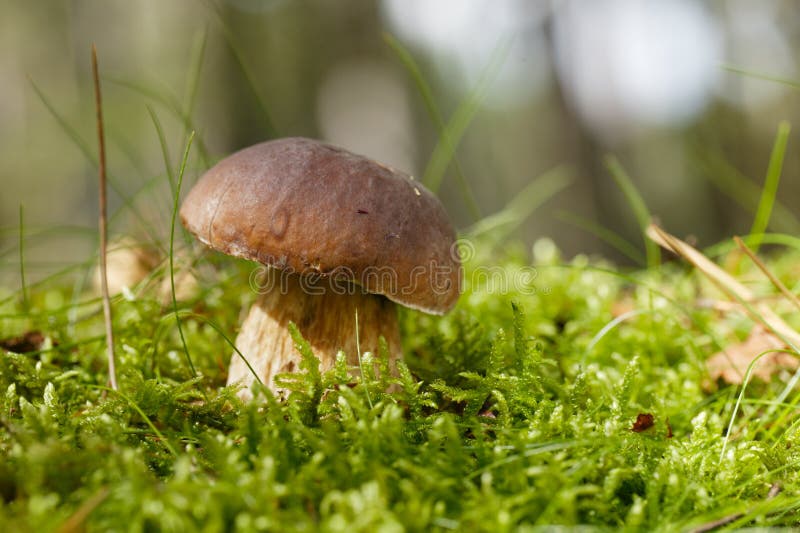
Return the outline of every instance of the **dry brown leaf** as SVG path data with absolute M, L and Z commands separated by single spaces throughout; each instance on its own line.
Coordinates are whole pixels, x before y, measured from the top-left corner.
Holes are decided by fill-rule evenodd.
M 722 380 L 730 384 L 742 384 L 748 368 L 752 361 L 762 353 L 769 350 L 786 350 L 786 345 L 777 336 L 760 326 L 755 326 L 748 337 L 742 342 L 734 344 L 713 355 L 706 363 L 712 381 Z M 794 356 L 785 352 L 771 352 L 760 358 L 753 368 L 753 376 L 766 382 L 770 381 L 773 375 L 781 369 L 795 369 L 800 365 L 800 361 Z
M 782 319 L 766 301 L 757 301 L 751 291 L 697 250 L 652 223 L 647 230 L 648 237 L 663 247 L 672 251 L 691 263 L 733 300 L 736 305 L 757 323 L 744 342 L 734 344 L 712 356 L 706 363 L 711 379 L 715 381 L 720 379 L 731 384 L 742 384 L 751 361 L 767 350 L 787 350 L 787 344 L 800 347 L 800 334 Z M 780 369 L 796 369 L 800 363 L 794 355 L 784 352 L 771 352 L 760 358 L 753 368 L 753 376 L 767 382 Z M 777 284 L 784 294 L 788 292 L 767 269 L 765 265 L 747 248 L 741 240 L 737 239 L 741 251 L 747 254 L 770 280 Z M 750 307 L 741 304 L 741 302 L 749 302 Z
M 617 318 L 625 314 L 633 311 L 636 307 L 634 299 L 629 295 L 624 295 L 623 297 L 615 301 L 611 305 L 611 313 L 614 318 Z
M 653 427 L 655 418 L 651 413 L 639 413 L 636 420 L 633 424 L 631 431 L 639 433 L 644 431 Z
M 41 331 L 33 330 L 25 333 L 19 336 L 5 339 L 0 339 L 0 349 L 19 354 L 41 350 L 46 340 L 45 336 Z

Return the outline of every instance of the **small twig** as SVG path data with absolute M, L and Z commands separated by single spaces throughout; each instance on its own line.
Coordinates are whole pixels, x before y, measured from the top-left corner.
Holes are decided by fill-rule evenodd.
M 740 237 L 736 236 L 735 235 L 734 240 L 737 245 L 753 262 L 773 284 L 799 311 L 800 309 L 800 299 L 785 286 L 767 267 L 763 262 L 746 244 Z
M 99 218 L 100 240 L 100 272 L 107 345 L 109 381 L 112 389 L 117 391 L 118 387 L 116 377 L 114 344 L 112 320 L 112 315 L 108 285 L 106 256 L 107 252 L 107 211 L 105 143 L 104 139 L 101 95 L 96 46 L 92 44 L 91 53 L 96 109 L 99 155 L 99 205 L 100 211 Z

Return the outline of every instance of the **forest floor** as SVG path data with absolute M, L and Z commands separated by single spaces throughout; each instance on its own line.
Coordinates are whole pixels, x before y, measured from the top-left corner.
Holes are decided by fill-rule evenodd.
M 630 271 L 583 255 L 564 261 L 553 243 L 542 239 L 532 250 L 477 242 L 478 255 L 465 263 L 465 290 L 455 310 L 442 318 L 401 309 L 405 361 L 392 376 L 370 370 L 385 363 L 384 354 L 364 354 L 363 372 L 348 373 L 344 365 L 322 375 L 298 336 L 305 366 L 284 401 L 257 387 L 255 400 L 244 405 L 225 383 L 231 343 L 253 293 L 246 288 L 250 263 L 226 262 L 211 254 L 199 257 L 194 287 L 178 298 L 178 314 L 159 291 L 170 270 L 158 268 L 139 284 L 112 298 L 119 391 L 109 389 L 101 299 L 52 280 L 0 295 L 0 531 L 220 531 L 402 531 L 525 531 L 555 525 L 670 531 L 705 531 L 720 527 L 799 525 L 800 500 L 797 368 L 793 328 L 800 325 L 800 310 L 732 243 L 707 252 L 750 292 L 742 297 L 712 273 L 667 255 L 651 268 Z M 791 289 L 797 283 L 800 254 L 792 246 L 764 253 L 769 271 Z

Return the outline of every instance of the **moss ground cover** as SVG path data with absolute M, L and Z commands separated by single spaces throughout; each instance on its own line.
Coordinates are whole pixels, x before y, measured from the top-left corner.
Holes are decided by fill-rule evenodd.
M 294 340 L 305 355 L 303 373 L 283 379 L 292 394 L 283 402 L 258 389 L 255 402 L 243 405 L 223 383 L 241 310 L 255 295 L 244 288 L 253 265 L 200 257 L 199 293 L 178 302 L 178 315 L 187 346 L 184 350 L 173 309 L 142 285 L 113 299 L 120 391 L 108 390 L 100 301 L 75 295 L 55 281 L 27 288 L 26 299 L 7 289 L 0 299 L 0 336 L 8 349 L 0 351 L 0 531 L 191 531 L 309 531 L 529 530 L 554 525 L 674 531 L 708 527 L 721 519 L 727 528 L 751 525 L 797 525 L 800 500 L 795 392 L 790 371 L 775 371 L 769 383 L 754 381 L 745 387 L 709 382 L 705 361 L 721 349 L 745 338 L 753 326 L 752 318 L 708 304 L 720 295 L 695 273 L 675 261 L 642 271 L 627 271 L 581 255 L 565 262 L 551 243 L 542 240 L 530 255 L 513 249 L 491 262 L 483 255 L 466 263 L 466 290 L 454 313 L 440 318 L 402 311 L 405 359 L 394 378 L 370 372 L 370 361 L 382 362 L 382 354 L 365 354 L 364 372 L 354 379 L 343 365 L 323 375 L 298 334 Z M 799 254 L 787 250 L 767 260 L 773 271 L 791 288 L 795 281 Z M 763 297 L 775 296 L 773 286 L 743 261 L 738 276 Z M 793 324 L 791 308 L 774 305 Z M 475 275 L 491 265 L 494 277 Z

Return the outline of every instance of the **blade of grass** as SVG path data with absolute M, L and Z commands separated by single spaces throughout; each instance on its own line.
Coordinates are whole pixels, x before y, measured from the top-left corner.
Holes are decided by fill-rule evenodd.
M 184 136 L 181 145 L 186 145 L 189 141 L 189 135 L 194 136 L 194 132 L 190 125 L 193 122 L 191 118 L 194 111 L 207 44 L 208 28 L 204 27 L 202 32 L 195 40 L 193 51 L 193 58 L 191 62 L 191 68 L 188 75 L 186 85 L 183 101 L 186 104 L 183 110 L 184 124 Z M 204 150 L 200 152 L 203 165 L 206 168 L 210 166 L 209 159 L 207 154 Z
M 605 336 L 618 325 L 631 318 L 641 315 L 654 312 L 653 309 L 633 309 L 622 314 L 616 317 L 603 326 L 594 336 L 587 345 L 585 352 L 584 359 Z
M 756 213 L 762 191 L 761 187 L 745 176 L 718 152 L 712 150 L 698 148 L 693 150 L 692 161 L 699 161 L 698 175 L 708 181 L 716 188 L 749 212 Z M 800 232 L 800 222 L 793 212 L 776 197 L 770 225 L 779 231 L 793 233 Z
M 91 149 L 83 138 L 78 133 L 56 109 L 49 99 L 30 76 L 28 80 L 40 100 L 62 129 L 79 149 L 87 160 L 95 167 L 97 166 L 97 160 L 94 156 Z
M 175 194 L 174 174 L 172 171 L 171 158 L 161 122 L 152 107 L 147 103 L 146 108 L 155 128 L 158 137 L 167 174 L 171 192 L 174 197 Z
M 440 139 L 452 154 L 452 163 L 465 204 L 476 221 L 481 218 L 481 212 L 472 190 L 463 172 L 461 165 L 449 139 L 444 119 L 435 102 L 432 91 L 411 53 L 390 33 L 383 32 L 383 41 L 391 48 L 412 79 L 421 97 L 427 113 L 434 125 Z
M 34 270 L 46 270 L 55 267 L 61 267 L 72 264 L 70 261 L 62 260 L 46 260 L 34 261 L 29 260 L 25 262 L 26 271 L 30 272 Z M 18 270 L 20 265 L 19 262 L 19 258 L 12 261 L 0 261 L 0 270 L 13 269 Z M 16 292 L 22 300 L 22 287 Z M 31 287 L 26 285 L 25 289 L 29 289 Z
M 113 124 L 106 124 L 106 136 L 109 146 L 115 146 L 120 154 L 129 162 L 132 169 L 126 176 L 133 175 L 142 178 L 148 174 L 146 158 L 142 157 L 138 152 L 140 145 L 136 136 L 136 132 L 132 132 L 127 123 L 118 128 Z M 127 178 L 122 181 L 127 182 Z
M 68 266 L 63 269 L 27 285 L 28 290 L 44 286 L 49 283 L 65 275 L 77 270 L 86 268 L 92 261 L 87 261 L 82 263 L 74 264 Z M 3 305 L 19 297 L 18 291 L 11 292 L 9 296 L 0 299 L 0 305 Z
M 93 168 L 93 169 L 98 170 L 99 161 L 94 155 L 92 151 L 75 128 L 70 125 L 31 78 L 28 79 L 39 99 L 63 130 L 73 142 Z M 113 175 L 107 175 L 108 184 L 111 188 L 123 201 L 123 207 L 129 209 L 134 216 L 141 225 L 148 233 L 155 243 L 164 251 L 160 243 L 156 237 L 157 233 L 148 219 L 142 215 L 133 202 L 131 198 L 124 194 L 113 178 Z
M 24 312 L 28 313 L 30 309 L 28 295 L 28 291 L 26 286 L 24 252 L 24 244 L 25 240 L 24 235 L 24 208 L 23 204 L 20 204 L 19 209 L 19 265 L 21 288 L 22 307 Z
M 245 356 L 236 346 L 235 342 L 228 337 L 224 332 L 223 328 L 218 325 L 208 317 L 195 313 L 190 310 L 184 310 L 179 312 L 175 312 L 176 320 L 179 315 L 193 318 L 202 322 L 212 327 L 243 361 L 259 385 L 263 387 L 264 385 L 262 381 Z
M 172 197 L 175 197 L 177 193 L 176 189 L 174 173 L 172 169 L 171 159 L 168 147 L 161 123 L 152 107 L 148 105 L 147 108 L 157 132 L 162 152 L 162 154 Z M 190 241 L 188 234 L 185 239 L 188 244 Z
M 741 238 L 735 235 L 734 239 L 739 249 L 744 252 L 759 269 L 781 293 L 782 295 L 794 305 L 796 309 L 800 310 L 800 299 L 785 286 L 772 272 L 766 265 L 744 242 Z M 798 370 L 788 382 L 778 397 L 779 402 L 782 402 L 795 388 L 796 383 L 800 380 L 800 370 Z M 767 412 L 767 417 L 771 416 L 774 412 L 777 406 L 771 406 Z M 793 407 L 784 411 L 784 417 L 794 412 Z M 773 435 L 776 427 L 781 427 L 778 423 L 768 432 Z M 800 402 L 800 397 L 795 397 L 794 404 Z
M 175 179 L 168 147 L 161 122 L 154 110 L 149 104 L 146 104 L 146 108 L 156 130 L 167 175 L 167 179 L 171 195 L 170 198 L 175 197 Z M 152 197 L 155 199 L 161 199 L 163 195 L 157 194 Z M 159 213 L 168 210 L 163 209 L 159 206 Z
M 91 57 L 94 86 L 98 142 L 99 199 L 100 267 L 100 273 L 106 336 L 109 380 L 112 389 L 117 390 L 118 388 L 116 377 L 114 339 L 112 320 L 112 312 L 109 293 L 107 269 L 107 188 L 105 142 L 103 128 L 102 100 L 96 47 L 93 42 L 91 49 Z
M 356 308 L 355 313 L 355 335 L 359 370 L 362 384 L 364 387 L 367 401 L 371 410 L 373 408 L 373 404 L 370 396 L 368 384 L 366 382 L 362 361 L 362 355 L 360 345 L 359 330 L 358 311 Z
M 419 92 L 426 110 L 426 111 L 439 132 L 443 132 L 445 125 L 443 118 L 435 102 L 432 91 L 421 71 L 418 65 L 409 51 L 390 33 L 384 31 L 383 36 L 384 42 L 390 47 L 409 74 L 414 82 Z
M 782 294 L 800 311 L 800 299 L 787 288 L 769 269 L 766 265 L 747 245 L 740 237 L 734 235 L 734 240 L 739 249 L 744 252 L 759 269 Z
M 211 7 L 219 23 L 219 26 L 236 63 L 256 101 L 261 117 L 265 131 L 266 138 L 274 138 L 279 136 L 279 132 L 275 125 L 269 109 L 260 93 L 258 89 L 259 86 L 247 65 L 243 53 L 237 44 L 234 34 L 225 20 L 221 6 L 216 4 L 211 4 Z
M 118 395 L 130 405 L 145 422 L 170 454 L 174 456 L 178 455 L 176 451 L 172 446 L 164 435 L 155 425 L 139 405 L 134 402 L 129 396 L 118 390 L 102 386 L 92 385 L 86 385 L 89 387 L 114 393 Z
M 619 187 L 625 196 L 628 203 L 635 216 L 640 227 L 645 246 L 647 264 L 648 268 L 657 268 L 660 263 L 660 251 L 657 245 L 646 237 L 646 232 L 652 218 L 644 200 L 635 186 L 633 182 L 616 157 L 612 155 L 608 155 L 605 160 L 606 166 Z
M 800 250 L 800 238 L 784 234 L 767 233 L 758 235 L 762 244 L 775 244 Z M 728 253 L 735 247 L 734 243 L 722 242 L 710 247 L 709 247 L 705 253 L 710 256 L 720 256 Z M 791 290 L 794 292 L 800 289 L 800 281 L 798 281 Z M 751 240 L 751 235 L 741 237 L 746 244 Z
M 646 231 L 646 235 L 656 243 L 688 261 L 692 264 L 732 300 L 738 302 L 751 318 L 771 331 L 796 352 L 800 354 L 800 334 L 764 303 L 760 303 L 754 306 L 750 304 L 754 298 L 753 293 L 732 276 L 723 270 L 694 248 L 655 225 L 651 224 Z
M 502 240 L 512 232 L 541 205 L 571 184 L 573 177 L 570 171 L 565 167 L 556 167 L 533 180 L 514 196 L 502 210 L 498 212 L 483 218 L 468 229 L 467 234 L 476 237 L 492 233 L 498 242 Z
M 50 319 L 49 322 L 55 325 L 61 324 L 62 316 L 65 312 L 73 308 L 72 302 L 62 307 L 31 311 L 30 313 L 18 312 L 20 313 L 0 313 L 0 319 L 33 317 L 37 317 L 41 318 L 46 317 Z M 77 308 L 86 307 L 94 307 L 101 302 L 101 297 L 95 297 L 77 303 Z
M 767 172 L 758 207 L 754 221 L 750 231 L 751 234 L 760 234 L 764 233 L 768 226 L 776 196 L 784 161 L 786 149 L 791 128 L 788 122 L 782 121 L 779 125 L 772 151 Z M 760 241 L 756 240 L 753 244 L 753 251 L 757 252 L 760 246 Z
M 75 233 L 77 234 L 82 233 L 94 232 L 94 229 L 87 226 L 73 225 L 65 225 L 57 227 L 45 226 L 33 226 L 30 224 L 26 224 L 26 238 L 35 237 L 40 235 L 58 233 L 68 234 Z M 18 234 L 20 228 L 16 225 L 11 226 L 0 226 L 0 235 L 6 233 Z
M 794 236 L 781 233 L 766 233 L 762 234 L 745 235 L 741 237 L 742 241 L 749 245 L 754 238 L 759 238 L 762 244 L 774 244 L 786 246 L 800 250 L 800 238 Z M 719 256 L 727 254 L 736 247 L 736 243 L 726 240 L 706 248 L 703 253 L 708 256 Z
M 749 383 L 756 365 L 761 358 L 771 353 L 780 353 L 784 350 L 768 350 L 758 354 L 748 365 L 745 374 L 741 389 L 737 396 L 737 400 L 732 411 L 727 430 L 724 437 L 719 459 L 720 464 L 723 461 L 730 436 L 732 434 L 737 415 L 741 406 L 747 386 Z
M 76 226 L 61 228 L 47 228 L 35 231 L 31 231 L 30 225 L 26 224 L 24 228 L 24 234 L 20 235 L 20 227 L 16 226 L 14 229 L 17 234 L 17 242 L 0 252 L 0 258 L 4 258 L 12 255 L 19 256 L 20 241 L 26 249 L 32 244 L 45 242 L 49 240 L 56 240 L 60 238 L 71 237 L 80 237 L 95 242 L 97 235 L 97 230 L 94 228 L 81 228 Z
M 561 211 L 556 216 L 560 219 L 595 236 L 615 249 L 639 265 L 645 265 L 645 258 L 639 249 L 638 249 L 631 243 L 615 232 L 593 221 L 571 212 Z
M 434 193 L 438 191 L 445 173 L 466 130 L 476 114 L 490 87 L 507 57 L 512 42 L 512 38 L 505 38 L 500 41 L 495 49 L 489 62 L 474 88 L 460 104 L 445 127 L 435 148 L 424 172 L 422 182 L 427 187 Z
M 197 378 L 197 373 L 187 346 L 181 322 L 178 313 L 178 308 L 175 288 L 174 271 L 174 241 L 175 225 L 178 209 L 179 199 L 182 183 L 189 154 L 194 136 L 193 131 L 188 140 L 178 175 L 178 179 L 174 201 L 170 231 L 169 254 L 169 265 L 172 303 L 176 321 L 182 345 L 187 361 L 192 373 L 193 377 Z
M 180 123 L 186 132 L 195 130 L 195 125 L 190 116 L 187 116 L 183 113 L 179 99 L 167 89 L 157 89 L 140 82 L 112 76 L 103 76 L 101 80 L 122 87 L 154 101 L 160 104 L 174 116 Z M 203 161 L 210 160 L 205 143 L 200 135 L 196 135 L 194 144 Z
M 794 89 L 800 89 L 800 82 L 788 78 L 759 72 L 728 64 L 722 64 L 721 68 L 729 72 L 742 75 L 753 78 L 778 83 L 782 85 L 785 85 Z

